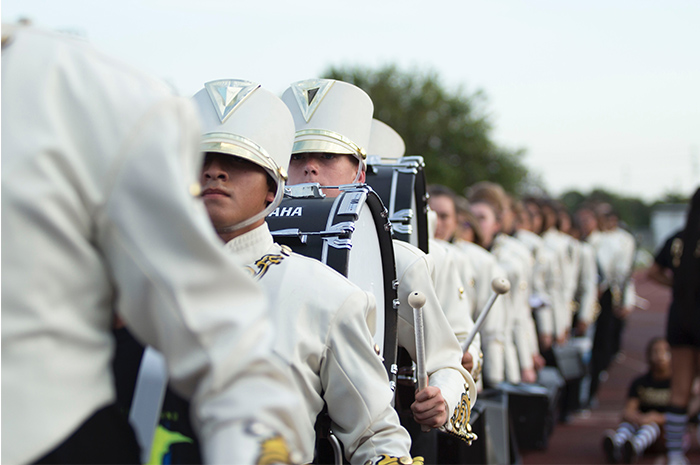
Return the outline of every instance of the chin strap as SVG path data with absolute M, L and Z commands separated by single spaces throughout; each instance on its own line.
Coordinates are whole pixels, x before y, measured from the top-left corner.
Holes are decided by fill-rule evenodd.
M 243 221 L 231 226 L 216 229 L 217 233 L 228 233 L 236 231 L 255 223 L 264 218 L 274 211 L 281 202 L 284 195 L 284 189 L 285 183 L 281 180 L 277 182 L 277 189 L 274 200 L 263 210 L 257 214 Z
M 365 166 L 363 161 L 361 160 L 360 160 L 358 165 L 358 169 L 354 180 L 352 183 L 353 184 L 359 183 L 359 180 L 363 171 L 365 171 Z

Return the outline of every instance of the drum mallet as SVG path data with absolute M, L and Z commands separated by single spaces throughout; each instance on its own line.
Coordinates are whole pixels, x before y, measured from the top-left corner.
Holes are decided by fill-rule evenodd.
M 507 279 L 503 278 L 493 278 L 491 285 L 493 292 L 479 316 L 472 329 L 466 339 L 462 344 L 462 352 L 465 352 L 473 341 L 484 321 L 494 304 L 498 296 L 509 292 L 511 285 Z
M 414 291 L 408 297 L 408 303 L 413 309 L 413 314 L 415 333 L 416 355 L 416 375 L 419 392 L 428 386 L 428 377 L 425 362 L 425 340 L 424 329 L 423 310 L 426 300 L 425 296 L 420 291 Z M 421 424 L 422 431 L 426 432 L 430 431 L 430 427 Z

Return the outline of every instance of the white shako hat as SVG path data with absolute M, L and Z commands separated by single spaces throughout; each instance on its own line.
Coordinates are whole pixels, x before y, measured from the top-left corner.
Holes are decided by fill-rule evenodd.
M 193 100 L 199 111 L 202 134 L 200 149 L 204 152 L 215 152 L 239 157 L 261 166 L 278 185 L 275 200 L 260 214 L 234 226 L 232 230 L 238 229 L 253 223 L 269 214 L 279 205 L 283 196 L 295 133 L 294 121 L 287 106 L 273 93 L 250 81 L 231 79 L 221 79 L 205 83 L 205 87 L 194 95 Z
M 347 154 L 355 156 L 360 162 L 363 169 L 370 137 L 371 124 L 373 112 L 373 104 L 369 96 L 360 88 L 345 82 L 326 79 L 311 79 L 293 83 L 282 95 L 282 99 L 289 108 L 294 118 L 296 133 L 292 154 L 309 152 Z
M 406 150 L 405 144 L 401 136 L 391 127 L 385 123 L 374 118 L 372 121 L 370 142 L 367 152 L 369 156 L 379 157 L 385 161 L 394 161 L 403 157 Z

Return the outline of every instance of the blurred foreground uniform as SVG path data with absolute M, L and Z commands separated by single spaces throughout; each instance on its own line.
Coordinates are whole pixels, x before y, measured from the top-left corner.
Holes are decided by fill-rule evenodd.
M 166 356 L 172 386 L 192 400 L 194 417 L 207 462 L 254 463 L 260 458 L 262 442 L 281 432 L 295 440 L 299 404 L 271 350 L 271 329 L 265 317 L 264 296 L 236 262 L 226 255 L 213 232 L 201 203 L 191 196 L 199 191 L 196 183 L 198 127 L 190 102 L 172 96 L 166 85 L 142 75 L 71 38 L 29 29 L 15 31 L 3 26 L 2 77 L 2 230 L 3 235 L 2 326 L 2 463 L 25 463 L 44 459 L 56 463 L 139 462 L 138 447 L 130 427 L 114 408 L 115 392 L 109 368 L 115 345 L 110 334 L 114 306 L 139 340 L 153 345 Z M 258 436 L 251 431 L 269 430 L 272 436 Z M 253 428 L 252 418 L 267 427 Z

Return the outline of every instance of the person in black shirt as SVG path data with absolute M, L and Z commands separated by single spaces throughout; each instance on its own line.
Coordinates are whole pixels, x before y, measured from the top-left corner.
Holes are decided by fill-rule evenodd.
M 687 464 L 687 458 L 683 455 L 682 442 L 688 424 L 688 408 L 693 380 L 697 376 L 700 362 L 700 188 L 693 195 L 685 227 L 682 232 L 670 240 L 658 255 L 655 264 L 650 271 L 650 277 L 654 278 L 655 271 L 662 271 L 660 278 L 673 288 L 673 297 L 668 316 L 667 335 L 671 347 L 673 360 L 672 364 L 671 401 L 666 416 L 666 444 L 668 451 L 668 465 Z
M 665 423 L 665 413 L 670 403 L 671 393 L 671 350 L 667 341 L 659 337 L 651 340 L 647 347 L 647 361 L 650 368 L 649 372 L 635 379 L 629 388 L 627 400 L 623 413 L 623 420 L 616 431 L 608 430 L 604 438 L 603 445 L 608 460 L 612 463 L 634 463 L 661 435 L 661 429 Z

